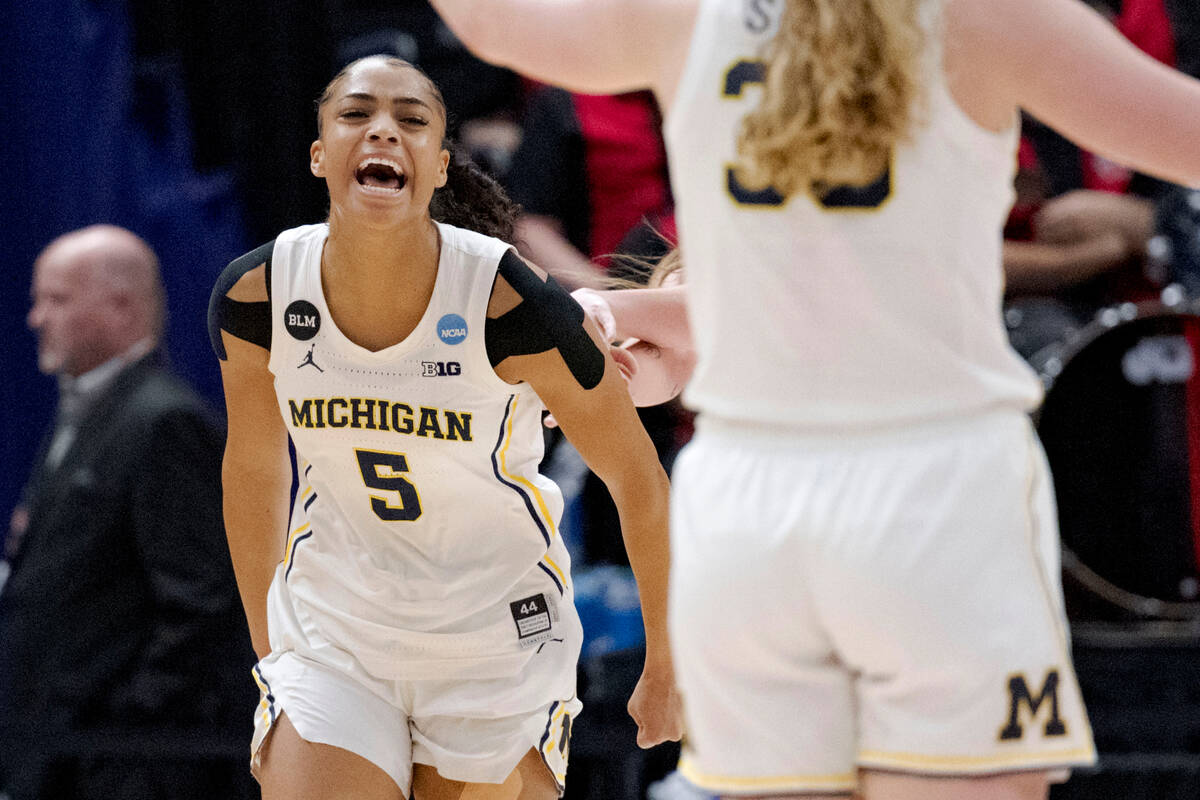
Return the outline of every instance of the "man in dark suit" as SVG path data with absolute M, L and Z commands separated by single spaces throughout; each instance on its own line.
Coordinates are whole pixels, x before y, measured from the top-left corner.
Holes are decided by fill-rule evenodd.
M 160 349 L 165 297 L 156 257 L 143 240 L 118 227 L 96 225 L 55 239 L 35 261 L 29 325 L 37 335 L 39 369 L 60 379 L 57 419 L 38 456 L 22 502 L 13 515 L 0 569 L 0 788 L 15 800 L 238 797 L 253 792 L 241 747 L 248 739 L 257 692 L 248 674 L 254 664 L 222 527 L 220 492 L 221 431 L 196 393 L 166 370 Z

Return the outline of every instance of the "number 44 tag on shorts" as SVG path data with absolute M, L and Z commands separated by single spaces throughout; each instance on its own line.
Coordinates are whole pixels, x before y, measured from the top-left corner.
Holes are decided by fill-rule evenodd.
M 553 622 L 557 619 L 557 609 L 549 602 L 544 594 L 539 593 L 510 603 L 510 608 L 517 631 L 519 645 L 524 649 L 550 640 Z

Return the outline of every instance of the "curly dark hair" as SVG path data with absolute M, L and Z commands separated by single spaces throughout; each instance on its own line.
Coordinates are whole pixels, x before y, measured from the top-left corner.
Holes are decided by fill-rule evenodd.
M 445 185 L 435 191 L 430 206 L 430 217 L 440 222 L 471 230 L 500 239 L 510 244 L 515 244 L 515 222 L 521 207 L 512 201 L 497 181 L 478 166 L 453 142 L 448 140 L 444 146 L 451 154 Z

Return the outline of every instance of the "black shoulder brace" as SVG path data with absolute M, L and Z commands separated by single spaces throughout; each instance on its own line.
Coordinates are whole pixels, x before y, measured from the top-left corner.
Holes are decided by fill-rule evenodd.
M 210 342 L 219 359 L 226 360 L 227 354 L 221 336 L 222 330 L 242 340 L 270 349 L 272 328 L 270 306 L 271 276 L 271 261 L 274 244 L 273 240 L 232 261 L 220 275 L 211 294 L 207 317 Z M 247 273 L 264 263 L 268 301 L 242 302 L 231 300 L 227 295 L 234 285 Z
M 534 354 L 557 349 L 575 380 L 586 390 L 599 384 L 605 368 L 604 355 L 584 329 L 584 312 L 577 302 L 550 276 L 544 281 L 511 249 L 501 258 L 496 275 L 504 278 L 523 299 L 519 304 L 500 317 L 487 319 L 485 327 L 485 342 L 490 363 L 494 368 L 507 357 Z

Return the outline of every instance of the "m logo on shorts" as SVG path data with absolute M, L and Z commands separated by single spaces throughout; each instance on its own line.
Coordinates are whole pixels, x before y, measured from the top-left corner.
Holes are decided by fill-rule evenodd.
M 1060 678 L 1057 669 L 1052 669 L 1047 674 L 1040 691 L 1036 696 L 1031 693 L 1025 677 L 1019 674 L 1009 678 L 1008 687 L 1010 703 L 1008 723 L 1000 730 L 999 737 L 1001 741 L 1022 739 L 1024 734 L 1024 729 L 1021 723 L 1021 707 L 1027 707 L 1031 722 L 1037 720 L 1039 712 L 1044 706 L 1048 708 L 1048 718 L 1043 729 L 1044 736 L 1065 736 L 1068 730 L 1059 715 L 1058 689 Z

